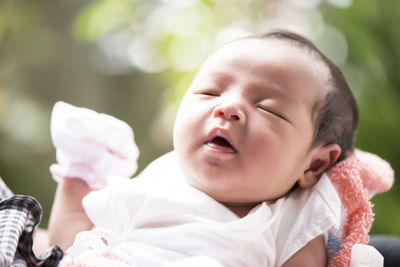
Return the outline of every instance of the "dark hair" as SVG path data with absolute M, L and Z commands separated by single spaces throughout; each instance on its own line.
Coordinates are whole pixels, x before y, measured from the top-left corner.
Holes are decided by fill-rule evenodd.
M 331 73 L 326 85 L 330 87 L 325 98 L 315 103 L 312 112 L 312 117 L 314 124 L 314 136 L 312 141 L 311 148 L 319 145 L 338 144 L 341 148 L 341 153 L 337 161 L 338 162 L 346 158 L 347 155 L 354 150 L 354 143 L 355 135 L 358 124 L 358 110 L 356 101 L 340 69 L 317 48 L 311 41 L 300 35 L 284 30 L 275 30 L 247 37 L 244 39 L 262 39 L 271 38 L 289 41 L 294 45 L 305 49 L 313 56 L 324 63 L 328 68 Z

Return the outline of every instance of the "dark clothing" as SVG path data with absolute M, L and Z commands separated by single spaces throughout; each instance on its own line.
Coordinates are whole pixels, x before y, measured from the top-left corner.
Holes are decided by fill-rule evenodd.
M 0 266 L 15 266 L 19 267 L 28 266 L 57 266 L 63 255 L 63 251 L 57 246 L 50 247 L 45 253 L 38 258 L 34 254 L 32 250 L 33 238 L 33 233 L 41 219 L 41 206 L 33 197 L 20 195 L 14 195 L 11 191 L 0 178 Z
M 399 267 L 400 265 L 400 238 L 394 237 L 395 236 L 376 235 L 372 235 L 370 240 L 369 245 L 373 246 L 381 253 L 384 258 L 384 267 Z

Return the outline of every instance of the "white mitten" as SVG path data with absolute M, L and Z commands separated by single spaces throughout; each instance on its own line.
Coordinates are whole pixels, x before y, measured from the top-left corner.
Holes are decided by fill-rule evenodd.
M 134 174 L 137 168 L 137 160 L 139 153 L 138 149 L 134 141 L 134 135 L 130 126 L 124 122 L 106 114 L 101 114 L 89 109 L 76 107 L 64 102 L 57 102 L 53 109 L 51 119 L 51 137 L 56 150 L 57 164 L 50 165 L 50 171 L 56 182 L 66 178 L 80 178 L 86 182 L 90 188 L 95 189 L 101 188 L 107 184 L 107 180 L 110 175 L 124 176 L 128 178 Z
M 383 264 L 384 260 L 382 255 L 373 247 L 368 245 L 362 244 L 355 244 L 352 248 L 351 254 L 351 258 L 350 267 L 383 267 Z

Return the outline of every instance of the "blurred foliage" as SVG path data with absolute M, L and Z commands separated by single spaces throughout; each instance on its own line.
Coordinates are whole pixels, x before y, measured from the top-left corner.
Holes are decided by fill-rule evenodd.
M 379 155 L 390 162 L 397 175 L 400 170 L 400 143 L 399 139 L 400 133 L 400 77 L 397 72 L 400 62 L 400 54 L 398 50 L 400 46 L 400 32 L 396 26 L 400 20 L 395 10 L 400 7 L 400 1 L 380 1 L 368 0 L 366 1 L 354 1 L 353 5 L 346 9 L 334 9 L 324 6 L 323 12 L 326 19 L 346 36 L 349 49 L 347 62 L 342 68 L 356 96 L 360 111 L 359 129 L 356 141 L 356 146 L 362 149 Z M 376 215 L 373 227 L 374 232 L 400 235 L 400 185 L 396 182 L 391 191 L 374 197 L 373 202 L 375 206 L 374 211 Z
M 218 46 L 237 37 L 266 30 L 272 27 L 283 27 L 295 30 L 309 37 L 343 70 L 359 103 L 360 121 L 356 145 L 361 149 L 375 153 L 388 160 L 397 173 L 400 169 L 400 143 L 398 139 L 400 132 L 400 77 L 397 72 L 400 67 L 400 33 L 398 29 L 400 1 L 394 0 L 254 0 L 250 1 L 224 0 L 87 0 L 83 1 L 25 0 L 0 0 L 0 174 L 14 192 L 36 196 L 44 208 L 43 226 L 47 223 L 55 188 L 47 167 L 56 160 L 49 133 L 49 120 L 52 106 L 59 100 L 113 115 L 125 121 L 134 128 L 136 141 L 141 151 L 139 162 L 140 169 L 157 156 L 171 149 L 171 132 L 177 104 L 190 83 L 202 60 Z M 376 218 L 372 232 L 400 236 L 400 186 L 396 183 L 391 191 L 374 197 Z

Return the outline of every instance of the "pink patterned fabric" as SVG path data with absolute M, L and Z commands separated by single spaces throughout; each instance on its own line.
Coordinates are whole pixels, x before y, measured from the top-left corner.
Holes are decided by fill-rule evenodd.
M 369 233 L 373 220 L 372 206 L 370 199 L 374 193 L 386 191 L 392 186 L 394 179 L 394 171 L 387 162 L 375 155 L 357 150 L 345 160 L 339 163 L 330 170 L 328 174 L 336 188 L 345 209 L 345 215 L 342 232 L 340 237 L 341 243 L 339 252 L 329 261 L 328 267 L 343 267 L 350 266 L 351 254 L 352 247 L 356 244 L 366 244 L 369 240 Z

